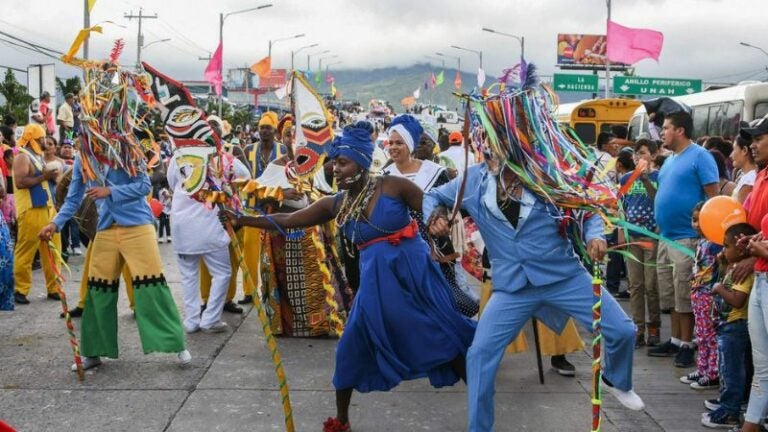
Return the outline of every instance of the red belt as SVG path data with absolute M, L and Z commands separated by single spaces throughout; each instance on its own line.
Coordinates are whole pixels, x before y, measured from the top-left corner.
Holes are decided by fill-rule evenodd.
M 375 238 L 357 246 L 358 250 L 362 250 L 375 243 L 386 241 L 395 246 L 399 245 L 402 239 L 410 239 L 416 237 L 419 232 L 418 223 L 413 219 L 412 222 L 396 232 L 386 236 Z

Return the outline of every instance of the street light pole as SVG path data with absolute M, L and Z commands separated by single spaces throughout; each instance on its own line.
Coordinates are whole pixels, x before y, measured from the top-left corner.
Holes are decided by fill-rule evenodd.
M 299 34 L 288 37 L 276 39 L 274 40 L 269 40 L 268 55 L 270 59 L 270 64 L 271 62 L 271 55 L 273 43 L 274 44 L 278 42 L 297 38 L 301 38 L 305 36 L 305 34 L 301 33 L 303 34 Z
M 461 57 L 459 56 L 454 56 L 445 54 L 438 52 L 436 52 L 436 55 L 443 57 L 451 58 L 457 60 L 457 72 L 460 72 L 461 70 Z
M 308 45 L 301 47 L 294 51 L 293 49 L 291 52 L 291 70 L 294 70 L 294 58 L 295 54 L 297 54 L 301 51 L 307 48 L 311 48 L 315 47 L 319 45 L 318 43 L 313 43 L 315 44 Z
M 465 51 L 472 52 L 478 55 L 479 57 L 479 68 L 482 69 L 483 67 L 483 63 L 482 58 L 483 58 L 481 50 L 476 50 L 460 47 L 455 45 L 451 45 L 452 48 Z
M 221 67 L 220 74 L 223 80 L 223 69 L 224 65 L 223 58 L 223 28 L 225 20 L 228 16 L 259 10 L 274 6 L 270 3 L 255 7 L 237 11 L 225 14 L 220 12 L 219 29 L 219 44 L 221 47 Z M 218 95 L 218 114 L 220 118 L 222 114 L 223 93 Z
M 500 35 L 516 39 L 520 43 L 521 53 L 521 58 L 525 58 L 525 49 L 524 40 L 525 42 L 524 36 L 519 36 L 507 33 L 494 30 L 489 28 L 483 27 L 482 30 L 483 31 Z
M 760 51 L 767 56 L 768 56 L 768 52 L 764 49 L 760 47 L 748 43 L 742 42 L 738 43 L 743 46 L 759 50 Z
M 320 55 L 329 53 L 331 51 L 329 50 L 323 50 L 325 51 L 315 53 L 311 53 L 307 54 L 307 71 L 310 71 L 311 67 L 310 60 L 312 56 Z
M 152 45 L 160 43 L 168 42 L 172 40 L 171 38 L 164 38 L 166 39 L 155 40 L 144 46 L 144 50 L 146 50 Z
M 428 55 L 425 55 L 426 58 L 434 60 L 440 61 L 442 65 L 442 68 L 445 69 L 445 60 L 440 58 L 436 58 L 436 57 Z
M 339 56 L 337 55 L 332 55 L 328 56 L 320 57 L 318 60 L 318 71 L 321 72 L 322 72 L 322 63 L 323 59 L 329 59 L 336 58 Z

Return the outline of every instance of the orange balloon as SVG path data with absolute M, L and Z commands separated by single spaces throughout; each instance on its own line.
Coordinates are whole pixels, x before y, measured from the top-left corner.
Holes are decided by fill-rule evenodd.
M 163 210 L 163 205 L 160 201 L 153 197 L 150 201 L 150 207 L 154 216 L 159 217 Z
M 746 212 L 741 204 L 736 200 L 728 196 L 718 196 L 708 200 L 701 209 L 699 216 L 699 224 L 702 232 L 707 239 L 715 244 L 722 245 L 725 237 L 725 232 L 730 226 L 747 221 Z

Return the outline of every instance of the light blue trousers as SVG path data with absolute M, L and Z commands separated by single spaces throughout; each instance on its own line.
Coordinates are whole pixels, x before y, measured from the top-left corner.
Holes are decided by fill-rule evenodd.
M 748 323 L 749 335 L 751 340 L 754 371 L 748 406 L 745 416 L 745 421 L 755 424 L 759 424 L 766 413 L 768 406 L 768 273 L 762 272 L 756 272 L 753 288 L 749 299 L 748 316 Z
M 513 293 L 498 290 L 494 291 L 481 316 L 474 339 L 467 356 L 468 405 L 469 409 L 468 428 L 469 432 L 488 432 L 493 430 L 494 412 L 495 378 L 506 347 L 518 334 L 525 323 L 534 315 L 538 315 L 544 322 L 548 321 L 541 308 L 554 309 L 574 318 L 587 328 L 591 329 L 594 298 L 592 291 L 592 277 L 585 271 L 568 280 L 540 287 L 529 286 Z M 636 327 L 633 322 L 607 291 L 603 289 L 602 304 L 603 361 L 605 378 L 617 388 L 626 391 L 632 389 L 632 367 Z

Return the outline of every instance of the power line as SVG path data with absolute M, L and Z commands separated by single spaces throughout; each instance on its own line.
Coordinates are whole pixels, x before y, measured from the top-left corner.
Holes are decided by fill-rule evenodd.
M 4 65 L 0 65 L 0 68 L 3 68 L 19 72 L 27 74 L 26 73 L 28 72 L 25 70 L 9 66 Z
M 199 50 L 204 53 L 208 53 L 210 51 L 204 48 L 177 30 L 167 21 L 161 18 L 160 17 L 159 22 L 169 30 L 174 33 L 180 38 L 182 42 L 184 42 L 191 47 Z
M 2 31 L 0 31 L 0 34 L 17 41 L 28 45 L 35 48 L 42 53 L 43 52 L 39 50 L 44 50 L 59 55 L 64 55 L 64 53 L 60 51 L 54 50 L 32 42 L 26 40 L 10 34 Z
M 49 53 L 43 51 L 37 48 L 24 45 L 5 39 L 0 38 L 0 42 L 18 47 L 52 58 L 56 60 L 60 60 L 60 58 Z

